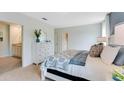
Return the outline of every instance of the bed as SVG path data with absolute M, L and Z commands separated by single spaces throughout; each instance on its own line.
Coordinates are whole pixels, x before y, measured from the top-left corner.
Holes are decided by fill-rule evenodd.
M 61 72 L 66 73 L 66 74 L 82 78 L 88 80 L 96 81 L 100 81 L 113 80 L 112 77 L 112 73 L 113 73 L 115 69 L 122 70 L 122 66 L 124 66 L 124 45 L 123 40 L 124 40 L 123 36 L 124 32 L 123 30 L 124 28 L 124 24 L 122 23 L 120 23 L 115 26 L 115 34 L 111 36 L 108 39 L 109 43 L 109 47 L 110 46 L 114 47 L 117 46 L 121 47 L 119 51 L 115 57 L 115 58 L 112 64 L 104 64 L 109 62 L 108 61 L 104 61 L 100 58 L 102 57 L 92 57 L 88 54 L 87 56 L 84 56 L 85 60 L 85 64 L 84 65 L 74 64 L 69 64 L 71 58 L 72 59 L 77 53 L 81 52 L 78 50 L 68 50 L 58 55 L 57 56 L 58 59 L 62 57 L 64 57 L 66 60 L 64 69 L 60 66 L 62 65 L 56 65 L 56 64 L 58 61 L 54 63 L 55 62 L 51 61 L 52 64 L 53 62 L 55 66 L 50 66 L 46 65 L 47 60 L 45 60 L 41 67 L 41 76 L 43 81 L 46 77 L 51 79 L 54 80 L 60 80 L 58 81 L 65 80 L 70 80 L 62 77 L 52 73 L 49 73 L 48 69 L 50 69 Z M 110 59 L 109 58 L 110 55 L 111 56 L 112 51 L 108 52 L 109 55 L 106 59 Z
M 87 54 L 85 65 L 83 66 L 84 65 L 69 64 L 70 60 L 74 55 L 80 52 L 79 50 L 69 50 L 67 51 L 62 53 L 58 56 L 56 57 L 59 59 L 64 56 L 65 59 L 66 57 L 65 67 L 63 68 L 60 66 L 63 65 L 64 67 L 64 61 L 63 63 L 58 65 L 57 67 L 56 63 L 57 65 L 56 61 L 55 64 L 52 59 L 52 63 L 51 65 L 53 66 L 51 66 L 47 64 L 46 66 L 46 62 L 43 63 L 41 67 L 41 74 L 42 80 L 46 80 L 44 79 L 47 78 L 54 80 L 61 81 L 72 80 L 61 76 L 54 73 L 49 72 L 49 70 L 53 70 L 61 73 L 61 72 L 67 74 L 67 75 L 71 75 L 73 79 L 73 76 L 78 78 L 85 79 L 81 81 L 83 81 L 89 80 L 94 81 L 101 81 L 112 80 L 112 77 L 113 69 L 117 68 L 118 70 L 120 67 L 121 66 L 117 66 L 113 64 L 112 65 L 108 65 L 103 62 L 102 61 L 100 57 L 94 58 L 96 57 L 91 57 L 88 55 Z M 80 80 L 81 79 L 77 80 L 78 81 L 80 81 Z

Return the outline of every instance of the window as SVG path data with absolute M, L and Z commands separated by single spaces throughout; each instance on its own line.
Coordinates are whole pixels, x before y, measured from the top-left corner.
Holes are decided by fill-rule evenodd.
M 102 37 L 106 37 L 107 36 L 106 25 L 105 19 L 102 23 Z

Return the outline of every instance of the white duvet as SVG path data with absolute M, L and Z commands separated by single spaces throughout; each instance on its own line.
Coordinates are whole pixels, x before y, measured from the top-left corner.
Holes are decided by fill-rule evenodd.
M 88 79 L 88 80 L 99 81 L 108 80 L 112 80 L 112 74 L 114 66 L 112 65 L 107 65 L 102 62 L 100 58 L 93 58 L 89 56 L 88 56 L 86 61 L 86 65 L 84 66 L 70 65 L 69 69 L 71 70 L 67 70 L 72 72 L 69 72 L 73 75 Z

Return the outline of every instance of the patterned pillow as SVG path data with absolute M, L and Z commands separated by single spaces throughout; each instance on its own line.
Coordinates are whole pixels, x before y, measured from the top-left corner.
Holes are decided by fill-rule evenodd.
M 67 58 L 63 56 L 62 58 L 62 56 L 58 58 L 56 64 L 56 68 L 57 68 L 65 70 L 67 66 L 68 62 L 69 64 L 69 59 L 67 59 Z
M 49 56 L 46 60 L 46 66 L 49 67 L 55 67 L 56 61 L 57 63 L 57 58 L 53 56 Z
M 100 57 L 101 54 L 104 46 L 103 45 L 102 43 L 98 43 L 100 44 L 96 44 L 92 46 L 91 47 L 89 54 L 91 57 Z

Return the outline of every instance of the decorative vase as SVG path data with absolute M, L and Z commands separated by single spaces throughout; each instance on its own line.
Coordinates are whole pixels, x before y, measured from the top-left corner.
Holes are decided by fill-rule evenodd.
M 39 43 L 40 41 L 39 37 L 38 39 L 37 37 L 36 42 Z

